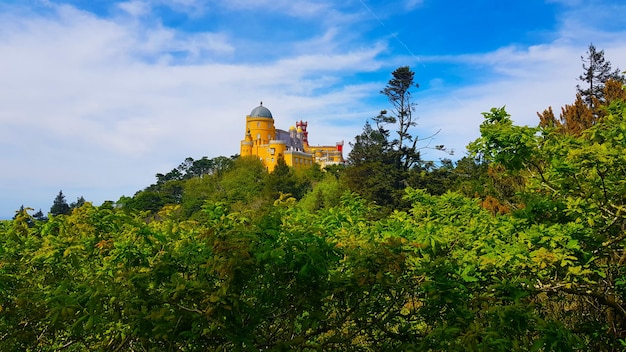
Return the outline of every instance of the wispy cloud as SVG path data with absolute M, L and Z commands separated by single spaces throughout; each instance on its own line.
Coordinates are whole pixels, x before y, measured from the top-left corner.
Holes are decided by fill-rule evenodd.
M 279 0 L 224 0 L 220 3 L 225 7 L 233 9 L 241 9 L 257 11 L 259 20 L 263 20 L 264 14 L 278 12 L 291 16 L 306 18 L 316 17 L 334 11 L 329 1 L 315 1 L 305 0 L 301 1 Z
M 322 116 L 337 116 L 338 105 L 362 98 L 369 93 L 357 84 L 329 90 L 314 98 L 301 98 L 314 90 L 338 84 L 345 72 L 360 72 L 377 69 L 376 56 L 384 46 L 351 51 L 321 54 L 303 50 L 299 56 L 286 53 L 265 64 L 230 64 L 225 56 L 232 55 L 236 49 L 223 34 L 202 32 L 184 33 L 158 25 L 147 26 L 112 18 L 102 18 L 63 4 L 47 15 L 13 16 L 9 13 L 2 14 L 0 46 L 0 72 L 3 82 L 0 86 L 0 121 L 3 125 L 0 136 L 3 142 L 2 164 L 14 166 L 3 175 L 3 184 L 19 190 L 13 198 L 25 197 L 23 192 L 34 182 L 60 188 L 73 187 L 92 188 L 94 193 L 113 184 L 126 184 L 133 179 L 131 193 L 151 182 L 154 173 L 166 170 L 187 156 L 214 156 L 236 154 L 242 134 L 243 118 L 262 99 L 274 106 L 278 122 L 289 126 L 297 118 L 314 119 L 319 117 L 308 115 L 308 109 Z M 145 14 L 146 8 L 136 2 L 126 4 L 126 10 L 135 15 Z M 320 133 L 316 142 L 331 143 L 335 140 L 323 140 Z M 84 194 L 88 198 L 102 201 L 94 194 Z M 332 42 L 332 35 L 319 40 L 324 41 Z M 122 194 L 106 195 L 112 199 Z
M 134 17 L 141 17 L 147 15 L 151 12 L 151 7 L 146 1 L 138 0 L 134 0 L 130 1 L 124 2 L 117 4 L 117 7 L 126 13 Z
M 565 6 L 550 40 L 532 45 L 508 44 L 486 50 L 450 55 L 432 50 L 436 54 L 415 56 L 409 48 L 421 48 L 413 39 L 414 23 L 391 27 L 395 17 L 425 11 L 427 3 L 410 0 L 392 4 L 368 1 L 376 18 L 359 2 L 263 0 L 206 1 L 194 0 L 138 0 L 85 3 L 81 8 L 57 0 L 0 6 L 0 129 L 1 165 L 9 165 L 0 176 L 1 218 L 22 204 L 46 208 L 59 190 L 97 202 L 131 194 L 153 182 L 153 174 L 173 168 L 186 157 L 230 155 L 238 153 L 245 115 L 261 101 L 272 110 L 279 128 L 287 128 L 297 120 L 308 120 L 311 140 L 315 144 L 330 144 L 343 139 L 347 143 L 360 132 L 366 119 L 376 115 L 387 102 L 378 94 L 396 67 L 409 64 L 417 70 L 422 88 L 416 92 L 418 123 L 417 134 L 424 137 L 441 128 L 436 143 L 454 147 L 461 156 L 467 142 L 476 137 L 482 112 L 504 104 L 517 122 L 535 124 L 535 112 L 572 101 L 581 60 L 588 43 L 592 41 L 618 66 L 625 67 L 618 59 L 626 57 L 623 22 L 608 30 L 594 21 L 606 21 L 602 14 L 594 13 L 593 20 L 587 23 L 575 7 Z M 623 10 L 616 2 L 609 11 Z M 94 10 L 90 6 L 103 5 L 106 10 Z M 427 154 L 427 158 L 438 159 L 439 154 Z M 406 48 L 396 41 L 401 37 Z

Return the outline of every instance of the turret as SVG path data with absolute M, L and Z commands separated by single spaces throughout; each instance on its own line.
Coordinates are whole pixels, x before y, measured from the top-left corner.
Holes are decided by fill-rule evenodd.
M 307 130 L 308 122 L 300 120 L 300 121 L 296 123 L 296 127 L 298 127 L 302 132 L 302 140 L 303 144 L 307 149 L 308 145 L 308 134 Z

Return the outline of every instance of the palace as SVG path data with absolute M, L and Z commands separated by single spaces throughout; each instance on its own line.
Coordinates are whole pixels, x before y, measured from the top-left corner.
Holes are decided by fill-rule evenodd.
M 275 128 L 273 115 L 261 102 L 260 106 L 254 108 L 246 118 L 246 130 L 245 139 L 241 141 L 240 156 L 255 156 L 261 159 L 270 172 L 274 169 L 280 157 L 283 157 L 287 165 L 296 168 L 306 167 L 315 163 L 319 164 L 322 168 L 331 165 L 344 164 L 343 151 L 343 141 L 333 146 L 310 146 L 308 141 L 307 122 L 299 121 L 287 131 Z

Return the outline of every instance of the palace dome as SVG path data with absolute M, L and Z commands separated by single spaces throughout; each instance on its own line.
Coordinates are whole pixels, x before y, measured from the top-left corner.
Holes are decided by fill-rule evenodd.
M 252 117 L 258 117 L 273 118 L 272 114 L 269 109 L 268 109 L 262 105 L 261 101 L 260 105 L 252 110 L 249 116 Z

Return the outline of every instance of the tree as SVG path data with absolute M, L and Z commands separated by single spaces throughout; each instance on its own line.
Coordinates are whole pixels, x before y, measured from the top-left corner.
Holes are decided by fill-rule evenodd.
M 70 213 L 70 207 L 66 201 L 62 191 L 61 190 L 54 200 L 53 204 L 50 210 L 51 214 L 57 216 L 55 215 L 65 214 L 65 215 Z
M 356 165 L 368 162 L 380 162 L 404 171 L 408 170 L 420 161 L 420 157 L 417 146 L 418 138 L 412 135 L 410 129 L 417 125 L 413 116 L 415 105 L 412 100 L 412 89 L 420 86 L 414 82 L 414 72 L 407 66 L 403 66 L 392 72 L 392 76 L 387 85 L 380 93 L 387 97 L 391 105 L 391 111 L 381 110 L 380 114 L 372 119 L 375 124 L 375 128 L 367 121 L 361 134 L 355 138 L 355 144 L 351 143 L 352 149 L 348 159 L 350 163 Z M 388 125 L 395 125 L 395 133 L 392 138 Z
M 390 111 L 382 110 L 378 116 L 372 118 L 375 127 L 367 120 L 361 134 L 355 137 L 355 144 L 351 143 L 352 149 L 348 158 L 349 166 L 342 174 L 343 183 L 352 190 L 383 207 L 383 213 L 396 209 L 404 203 L 401 198 L 402 190 L 408 185 L 409 171 L 421 161 L 417 144 L 418 138 L 412 134 L 411 128 L 417 125 L 414 116 L 415 104 L 412 99 L 412 90 L 420 86 L 414 80 L 414 72 L 407 66 L 403 66 L 392 72 L 392 78 L 388 81 L 387 86 L 379 92 L 387 97 L 391 105 Z M 435 148 L 442 150 L 444 146 L 439 146 Z M 390 127 L 396 130 L 392 133 Z
M 44 214 L 40 208 L 36 213 L 33 214 L 33 218 L 36 220 L 43 221 L 47 221 L 47 217 Z
M 591 43 L 585 57 L 581 56 L 584 72 L 578 79 L 585 82 L 585 86 L 577 85 L 577 93 L 575 103 L 561 107 L 561 113 L 558 120 L 550 107 L 542 113 L 537 113 L 540 120 L 539 127 L 555 127 L 562 133 L 576 135 L 581 135 L 583 131 L 593 126 L 606 115 L 606 111 L 603 107 L 608 107 L 612 101 L 626 100 L 626 93 L 623 88 L 625 77 L 619 73 L 619 69 L 612 70 L 610 62 L 605 60 L 603 50 L 599 51 Z
M 594 125 L 598 121 L 598 116 L 594 114 L 592 110 L 584 101 L 581 94 L 577 93 L 575 102 L 571 105 L 568 104 L 561 108 L 561 113 L 558 119 L 555 116 L 551 106 L 542 113 L 537 113 L 540 120 L 539 125 L 541 127 L 556 128 L 559 132 L 578 136 L 585 130 Z
M 556 127 L 559 125 L 559 121 L 556 118 L 554 114 L 553 110 L 551 106 L 550 106 L 542 112 L 541 113 L 537 112 L 537 116 L 538 116 L 540 120 L 539 125 L 541 127 Z
M 538 248 L 531 257 L 535 263 L 540 263 L 533 289 L 550 295 L 543 298 L 537 297 L 535 303 L 549 309 L 551 316 L 595 345 L 594 350 L 616 350 L 626 330 L 626 272 L 624 268 L 626 241 L 624 230 L 626 226 L 624 187 L 626 170 L 623 166 L 623 156 L 626 152 L 626 126 L 623 121 L 626 117 L 626 103 L 616 100 L 606 107 L 606 115 L 595 124 L 578 135 L 563 133 L 552 128 L 540 129 L 512 125 L 507 115 L 500 120 L 489 119 L 491 114 L 485 115 L 488 119 L 481 127 L 481 138 L 472 144 L 472 149 L 483 155 L 488 160 L 504 166 L 503 172 L 514 172 L 525 178 L 519 191 L 525 206 L 516 212 L 515 216 L 540 226 L 542 248 Z M 551 264 L 555 267 L 544 272 Z M 571 302 L 564 306 L 558 302 Z
M 373 128 L 367 120 L 361 134 L 355 137 L 355 143 L 350 142 L 352 149 L 349 154 L 348 159 L 348 164 L 355 166 L 372 162 L 380 162 L 386 164 L 390 163 L 389 155 L 391 150 L 388 140 L 389 135 L 389 131 L 382 129 L 377 124 L 377 128 Z
M 78 198 L 77 197 L 77 201 L 70 204 L 70 209 L 78 208 L 85 204 L 86 200 L 82 196 Z
M 612 102 L 617 101 L 626 101 L 626 86 L 624 81 L 619 81 L 611 78 L 606 81 L 604 89 L 604 96 L 606 100 L 606 106 L 609 106 Z
M 217 192 L 212 199 L 225 203 L 237 211 L 256 211 L 265 205 L 268 200 L 264 195 L 265 182 L 268 175 L 267 170 L 262 161 L 255 157 L 251 156 L 236 159 L 233 165 L 218 178 L 220 179 Z
M 403 66 L 392 72 L 393 78 L 388 81 L 388 85 L 380 92 L 387 97 L 392 106 L 391 115 L 388 115 L 386 110 L 381 111 L 380 115 L 374 119 L 379 127 L 385 124 L 396 124 L 396 138 L 391 141 L 391 146 L 394 152 L 394 161 L 397 167 L 407 170 L 420 161 L 420 157 L 417 147 L 418 138 L 410 133 L 410 129 L 416 125 L 413 115 L 415 108 L 411 95 L 411 90 L 420 86 L 414 82 L 414 72 L 407 66 Z
M 579 76 L 579 80 L 585 83 L 585 86 L 577 85 L 577 91 L 582 97 L 586 105 L 593 111 L 594 115 L 598 114 L 597 107 L 601 104 L 606 103 L 604 89 L 606 82 L 610 79 L 622 82 L 624 81 L 624 75 L 620 74 L 619 69 L 612 70 L 611 63 L 604 58 L 604 50 L 597 51 L 596 47 L 590 43 L 587 53 L 587 57 L 581 56 L 583 63 L 583 68 L 584 72 Z
M 296 175 L 293 168 L 290 168 L 286 163 L 282 154 L 277 158 L 277 163 L 273 171 L 269 173 L 265 179 L 265 189 L 268 195 L 273 199 L 279 199 L 281 194 L 292 196 L 299 200 L 303 195 L 307 185 L 302 184 Z
M 357 193 L 369 201 L 375 203 L 381 207 L 381 214 L 389 213 L 396 209 L 398 209 L 401 203 L 402 185 L 400 172 L 395 168 L 380 162 L 371 162 L 348 167 L 340 174 L 340 181 L 345 188 Z

